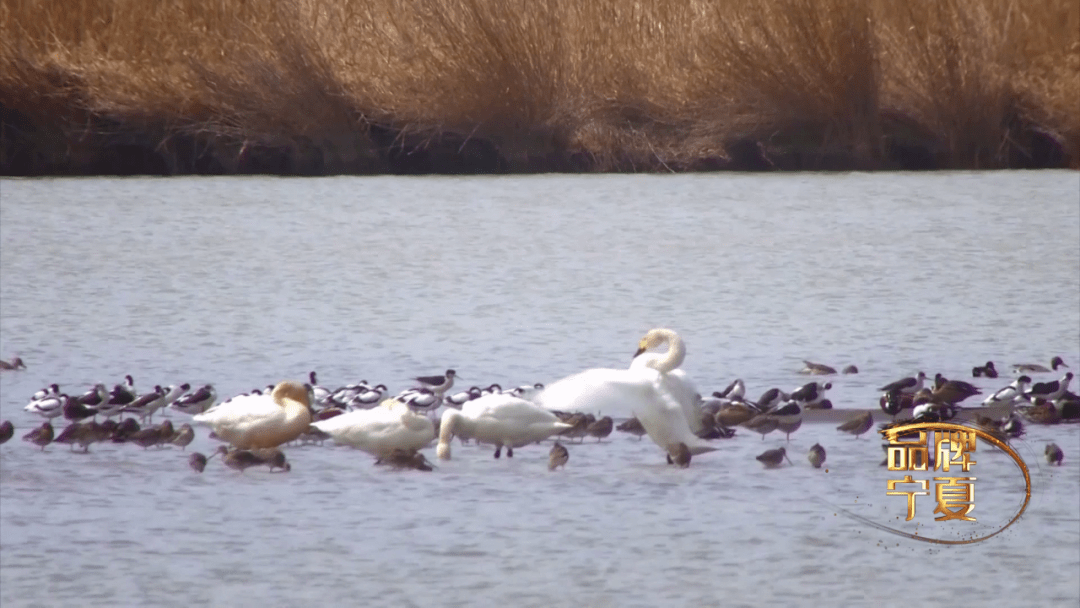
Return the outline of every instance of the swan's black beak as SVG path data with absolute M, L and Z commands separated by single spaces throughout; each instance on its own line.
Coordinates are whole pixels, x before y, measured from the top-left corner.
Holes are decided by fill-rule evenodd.
M 643 347 L 639 347 L 639 349 L 635 352 L 634 357 L 635 358 L 647 350 Z

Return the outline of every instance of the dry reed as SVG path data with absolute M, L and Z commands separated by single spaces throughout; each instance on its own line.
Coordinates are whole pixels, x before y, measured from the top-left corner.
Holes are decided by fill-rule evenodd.
M 983 168 L 1080 163 L 1080 5 L 1073 0 L 947 0 L 906 4 L 887 0 L 600 0 L 584 3 L 472 0 L 412 1 L 306 0 L 263 2 L 176 0 L 166 3 L 125 0 L 4 0 L 0 5 L 0 103 L 4 124 L 0 172 L 22 161 L 31 173 L 75 165 L 116 141 L 135 143 L 175 158 L 182 141 L 196 141 L 223 171 L 237 170 L 250 149 L 275 149 L 295 163 L 318 156 L 317 172 L 392 170 L 385 155 L 441 149 L 463 154 L 469 142 L 486 142 L 499 158 L 498 170 L 674 170 L 713 167 L 852 168 L 930 167 Z

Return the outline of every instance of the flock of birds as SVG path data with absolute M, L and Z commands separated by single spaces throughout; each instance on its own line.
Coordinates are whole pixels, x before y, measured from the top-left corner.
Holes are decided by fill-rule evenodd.
M 417 385 L 391 397 L 385 385 L 362 382 L 330 390 L 319 385 L 314 371 L 306 383 L 285 381 L 218 402 L 214 386 L 170 385 L 139 394 L 130 375 L 110 390 L 100 382 L 81 395 L 68 395 L 55 383 L 35 393 L 24 410 L 47 419 L 22 438 L 43 449 L 52 442 L 87 449 L 96 442 L 133 443 L 142 447 L 175 446 L 185 449 L 195 437 L 194 426 L 210 427 L 210 436 L 224 443 L 209 456 L 192 452 L 189 465 L 200 473 L 215 456 L 238 472 L 258 465 L 281 471 L 292 470 L 281 448 L 289 444 L 331 441 L 372 454 L 377 465 L 429 471 L 435 467 L 421 451 L 435 442 L 437 459 L 450 460 L 452 439 L 493 446 L 496 459 L 519 448 L 554 438 L 548 461 L 550 471 L 566 466 L 570 456 L 566 444 L 591 437 L 600 442 L 615 430 L 650 439 L 664 452 L 668 464 L 688 468 L 693 457 L 717 450 L 716 440 L 731 438 L 739 427 L 764 437 L 775 430 L 789 436 L 801 427 L 805 410 L 833 408 L 827 396 L 831 381 L 811 381 L 790 392 L 771 387 L 756 400 L 749 400 L 741 378 L 704 399 L 680 368 L 687 354 L 682 339 L 671 329 L 651 329 L 640 341 L 631 365 L 625 369 L 593 368 L 574 374 L 547 386 L 537 383 L 505 389 L 496 384 L 451 393 L 457 376 L 453 368 L 440 375 L 415 378 Z M 980 406 L 1000 406 L 1008 413 L 1003 419 L 978 414 L 974 422 L 1006 441 L 1024 434 L 1024 423 L 1047 424 L 1080 420 L 1080 398 L 1068 388 L 1074 374 L 1070 371 L 1058 380 L 1033 382 L 1031 376 L 1069 367 L 1057 356 L 1048 367 L 1036 364 L 1014 365 L 1015 380 L 984 398 Z M 891 418 L 882 428 L 911 422 L 949 420 L 965 407 L 961 403 L 983 392 L 972 384 L 937 374 L 931 384 L 923 371 L 880 387 L 879 408 Z M 836 428 L 857 437 L 874 427 L 871 412 L 856 413 Z M 768 469 L 793 464 L 784 447 L 764 451 L 755 458 Z M 191 415 L 191 422 L 174 427 L 169 419 L 153 425 L 153 415 L 163 410 Z M 800 373 L 818 376 L 838 374 L 834 367 L 807 361 Z M 819 469 L 826 460 L 826 449 L 816 443 L 806 455 L 811 465 Z M 972 369 L 973 377 L 997 378 L 998 373 L 992 361 Z M 1044 453 L 1048 462 L 1061 465 L 1063 453 L 1056 444 L 1048 444 Z M 0 422 L 0 445 L 15 435 L 11 421 Z M 0 363 L 0 370 L 26 369 L 19 357 Z M 62 418 L 70 423 L 57 435 L 51 421 Z M 611 414 L 623 414 L 627 419 L 617 425 Z M 842 373 L 858 373 L 856 366 L 847 366 Z

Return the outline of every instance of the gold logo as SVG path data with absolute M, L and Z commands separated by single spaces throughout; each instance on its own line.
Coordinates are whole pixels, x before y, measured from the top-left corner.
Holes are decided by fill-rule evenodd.
M 1008 454 L 1021 469 L 1025 481 L 1025 494 L 1023 503 L 1016 515 L 1006 524 L 992 533 L 977 537 L 958 540 L 935 539 L 890 528 L 870 521 L 876 527 L 921 541 L 951 545 L 969 544 L 987 539 L 999 534 L 1018 520 L 1025 510 L 1030 499 L 1031 483 L 1029 471 L 1022 458 L 1007 444 L 981 429 L 950 423 L 913 423 L 880 431 L 888 441 L 886 464 L 890 472 L 903 472 L 902 476 L 892 473 L 886 483 L 885 494 L 891 501 L 900 498 L 906 501 L 906 521 L 914 520 L 921 504 L 934 504 L 933 513 L 935 522 L 977 522 L 975 489 L 978 477 L 972 473 L 977 464 L 978 438 Z M 933 503 L 929 498 L 919 501 L 919 497 L 928 497 L 933 493 Z

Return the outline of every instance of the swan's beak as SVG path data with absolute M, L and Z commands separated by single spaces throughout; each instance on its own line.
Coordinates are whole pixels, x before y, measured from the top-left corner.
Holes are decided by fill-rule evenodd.
M 639 347 L 639 348 L 635 353 L 633 357 L 634 358 L 635 358 L 647 350 L 643 347 Z

